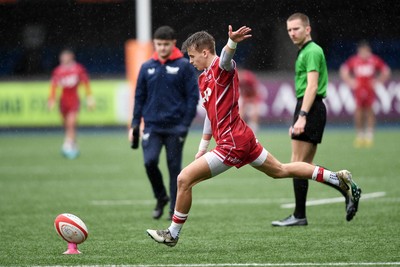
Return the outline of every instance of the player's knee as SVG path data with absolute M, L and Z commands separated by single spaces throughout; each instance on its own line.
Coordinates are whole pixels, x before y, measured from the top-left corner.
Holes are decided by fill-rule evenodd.
M 187 179 L 185 175 L 181 173 L 178 175 L 177 180 L 177 187 L 180 189 L 184 189 L 188 187 Z
M 177 184 L 178 188 L 183 190 L 188 189 L 192 187 L 190 179 L 190 177 L 185 169 L 183 169 L 180 173 L 177 178 Z

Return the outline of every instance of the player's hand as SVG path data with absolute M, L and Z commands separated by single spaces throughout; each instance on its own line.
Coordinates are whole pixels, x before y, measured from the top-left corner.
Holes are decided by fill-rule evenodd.
M 54 109 L 55 105 L 55 100 L 53 99 L 49 99 L 48 102 L 48 108 L 50 111 Z
M 244 26 L 240 27 L 238 30 L 234 31 L 233 32 L 232 27 L 230 24 L 228 27 L 228 32 L 229 38 L 233 41 L 237 43 L 249 38 L 253 36 L 250 34 L 249 33 L 251 32 L 251 28 Z
M 204 155 L 207 151 L 205 150 L 200 150 L 200 152 L 199 150 L 195 156 L 195 159 L 197 159 Z
M 299 116 L 299 117 L 293 127 L 291 127 L 292 129 L 292 135 L 299 135 L 303 133 L 304 133 L 305 129 L 306 121 L 306 117 L 304 116 Z
M 133 141 L 133 128 L 130 128 L 128 131 L 128 141 L 131 142 Z
M 95 109 L 96 104 L 95 100 L 93 96 L 87 96 L 86 101 L 87 109 L 91 111 Z

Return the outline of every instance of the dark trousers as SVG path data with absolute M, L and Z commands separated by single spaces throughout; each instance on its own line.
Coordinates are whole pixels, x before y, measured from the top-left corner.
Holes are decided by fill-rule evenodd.
M 149 133 L 145 131 L 142 137 L 142 145 L 144 156 L 144 162 L 147 174 L 153 189 L 154 197 L 157 199 L 161 199 L 168 196 L 163 180 L 162 174 L 158 166 L 160 153 L 163 146 L 165 146 L 166 150 L 167 164 L 169 172 L 170 210 L 170 212 L 174 212 L 177 190 L 177 177 L 181 170 L 182 160 L 182 153 L 185 138 L 177 134 L 162 134 L 153 132 Z

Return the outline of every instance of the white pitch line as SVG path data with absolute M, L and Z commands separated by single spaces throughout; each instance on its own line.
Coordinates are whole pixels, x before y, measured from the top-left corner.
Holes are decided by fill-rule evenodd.
M 196 205 L 230 205 L 234 204 L 238 205 L 257 204 L 279 204 L 283 202 L 287 202 L 293 200 L 288 198 L 276 198 L 254 199 L 197 199 L 195 202 Z M 92 205 L 101 206 L 113 206 L 136 205 L 153 205 L 155 200 L 92 200 L 91 203 Z M 336 198 L 331 198 L 311 200 L 307 201 L 305 205 L 309 206 L 322 205 L 326 204 L 339 203 L 343 202 L 343 197 L 338 197 Z M 382 197 L 386 195 L 386 192 L 375 192 L 371 193 L 362 194 L 362 200 Z M 280 206 L 283 208 L 292 208 L 296 205 L 293 203 L 287 203 Z
M 343 197 L 339 197 L 335 198 L 329 198 L 323 199 L 311 200 L 306 202 L 306 206 L 312 206 L 329 204 L 334 203 L 339 203 L 343 202 Z M 367 199 L 376 198 L 382 197 L 386 195 L 386 192 L 374 192 L 372 193 L 362 194 L 361 199 L 363 200 Z M 295 207 L 295 203 L 288 203 L 287 204 L 283 204 L 282 203 L 281 208 L 293 208 Z
M 210 263 L 198 264 L 154 264 L 146 265 L 148 264 L 130 265 L 77 265 L 83 267 L 252 267 L 250 266 L 258 267 L 291 266 L 400 266 L 400 262 L 340 262 L 308 263 L 298 263 L 290 262 L 288 263 L 226 263 L 214 264 Z M 51 265 L 51 267 L 66 267 L 63 265 Z
M 288 198 L 277 198 L 255 199 L 236 199 L 196 199 L 195 202 L 196 205 L 214 205 L 235 204 L 278 204 L 292 200 Z M 155 202 L 155 200 L 92 200 L 91 203 L 93 205 L 105 206 L 122 205 L 153 205 Z

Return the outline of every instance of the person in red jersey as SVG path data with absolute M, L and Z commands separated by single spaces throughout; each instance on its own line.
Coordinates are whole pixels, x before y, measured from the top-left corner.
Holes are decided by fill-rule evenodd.
M 194 161 L 182 170 L 178 177 L 178 190 L 175 209 L 171 224 L 166 230 L 147 230 L 148 235 L 156 241 L 172 247 L 176 245 L 179 239 L 179 234 L 188 216 L 192 202 L 192 187 L 201 182 L 219 174 L 234 166 L 238 168 L 248 164 L 267 175 L 274 178 L 297 177 L 301 179 L 312 179 L 319 182 L 330 183 L 341 187 L 357 204 L 361 194 L 361 189 L 354 183 L 350 172 L 346 170 L 332 172 L 324 168 L 303 162 L 295 162 L 284 164 L 280 162 L 259 143 L 250 127 L 240 118 L 238 105 L 239 93 L 238 86 L 239 82 L 236 64 L 233 58 L 238 43 L 251 37 L 249 27 L 243 26 L 234 32 L 229 24 L 228 31 L 229 38 L 221 53 L 220 57 L 215 54 L 215 40 L 209 33 L 202 31 L 193 34 L 184 42 L 182 51 L 187 51 L 192 65 L 203 72 L 199 77 L 199 85 L 202 103 L 207 115 L 205 119 L 202 139 Z M 213 150 L 207 152 L 208 147 L 211 137 L 215 138 L 216 146 Z
M 70 50 L 63 50 L 59 55 L 60 65 L 53 70 L 51 81 L 50 92 L 48 103 L 49 109 L 54 109 L 56 98 L 56 91 L 58 87 L 62 87 L 62 92 L 59 104 L 60 112 L 61 113 L 65 130 L 65 140 L 62 149 L 63 155 L 71 159 L 78 156 L 79 152 L 76 142 L 76 132 L 77 120 L 80 104 L 78 93 L 78 88 L 81 83 L 85 86 L 86 92 L 87 107 L 90 109 L 94 109 L 95 103 L 94 99 L 92 96 L 87 71 L 82 65 L 76 62 L 74 53 Z
M 263 101 L 266 97 L 267 93 L 265 88 L 259 81 L 256 76 L 252 71 L 245 69 L 239 68 L 238 72 L 239 78 L 239 94 L 240 92 L 239 105 L 240 115 L 246 122 L 255 134 L 258 130 L 259 126 L 259 118 L 261 114 L 266 107 Z
M 356 138 L 354 142 L 354 147 L 370 147 L 373 143 L 373 139 L 375 123 L 375 115 L 373 109 L 373 104 L 375 100 L 375 87 L 377 83 L 385 83 L 390 77 L 390 69 L 386 63 L 379 57 L 373 53 L 368 42 L 362 40 L 357 47 L 357 54 L 350 57 L 340 68 L 340 74 L 342 78 L 350 87 L 353 91 L 356 102 L 356 109 L 354 115 L 354 119 L 356 131 Z

